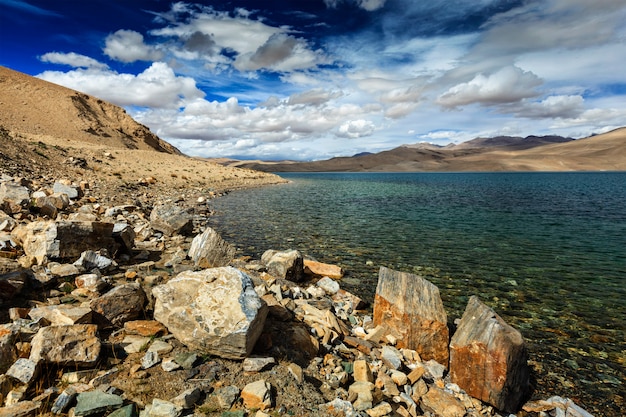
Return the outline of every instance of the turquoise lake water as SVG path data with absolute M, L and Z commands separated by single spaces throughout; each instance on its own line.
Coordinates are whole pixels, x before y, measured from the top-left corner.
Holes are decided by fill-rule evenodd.
M 512 325 L 521 331 L 528 343 L 537 378 L 537 395 L 558 395 L 570 397 L 597 415 L 626 415 L 626 173 L 332 173 L 280 174 L 292 183 L 232 193 L 212 202 L 216 214 L 209 223 L 228 241 L 236 245 L 241 253 L 258 259 L 266 249 L 297 249 L 321 261 L 338 264 L 348 271 L 341 285 L 370 302 L 373 298 L 380 266 L 421 274 L 439 287 L 450 321 L 461 316 L 470 295 L 477 295 Z

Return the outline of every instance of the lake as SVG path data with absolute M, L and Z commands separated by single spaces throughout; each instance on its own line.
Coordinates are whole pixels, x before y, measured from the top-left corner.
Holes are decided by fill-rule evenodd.
M 421 274 L 439 287 L 450 320 L 461 316 L 469 297 L 476 295 L 522 333 L 527 341 L 537 377 L 537 395 L 567 395 L 598 415 L 626 415 L 626 172 L 600 172 L 596 173 L 291 173 L 279 174 L 292 182 L 288 184 L 231 193 L 212 202 L 216 215 L 210 219 L 210 225 L 244 254 L 258 259 L 266 249 L 297 249 L 320 261 L 338 264 L 348 271 L 341 286 L 372 302 L 380 266 Z

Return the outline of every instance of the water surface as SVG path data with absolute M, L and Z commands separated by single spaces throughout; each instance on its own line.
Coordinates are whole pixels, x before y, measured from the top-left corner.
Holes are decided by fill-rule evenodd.
M 538 379 L 537 394 L 569 396 L 599 415 L 626 415 L 626 216 L 626 173 L 331 173 L 281 174 L 290 184 L 232 193 L 213 202 L 216 213 L 210 224 L 227 240 L 239 246 L 241 253 L 259 258 L 266 249 L 297 249 L 322 261 L 342 265 L 348 272 L 341 285 L 368 300 L 373 300 L 379 266 L 422 274 L 439 287 L 450 320 L 461 316 L 470 295 L 477 295 L 512 325 L 520 330 L 528 342 Z

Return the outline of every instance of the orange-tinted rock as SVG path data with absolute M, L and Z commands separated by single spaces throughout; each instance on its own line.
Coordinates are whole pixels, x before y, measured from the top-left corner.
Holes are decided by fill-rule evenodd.
M 136 320 L 134 321 L 129 321 L 124 323 L 124 329 L 127 334 L 138 335 L 147 337 L 154 336 L 158 336 L 163 335 L 168 333 L 167 329 L 164 325 L 159 322 L 155 320 Z
M 437 287 L 420 276 L 412 274 L 396 271 L 381 266 L 374 303 L 373 314 L 374 325 L 385 325 L 397 338 L 397 348 L 407 348 L 417 351 L 424 361 L 433 359 L 447 367 L 449 356 L 448 350 L 449 336 L 447 324 L 447 317 Z
M 527 363 L 527 351 L 521 333 L 509 325 L 491 309 L 485 305 L 476 297 L 471 296 L 465 311 L 450 345 L 450 373 L 452 382 L 456 383 L 470 395 L 492 405 L 501 410 L 512 413 L 518 411 L 529 390 L 529 369 Z
M 304 259 L 304 273 L 308 275 L 319 276 L 323 277 L 325 276 L 334 279 L 338 279 L 342 278 L 344 273 L 342 268 L 336 265 L 328 264 L 311 260 Z

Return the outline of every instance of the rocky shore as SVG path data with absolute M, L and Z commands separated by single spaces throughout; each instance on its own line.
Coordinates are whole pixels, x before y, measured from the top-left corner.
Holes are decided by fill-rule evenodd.
M 76 416 L 151 417 L 180 416 L 461 416 L 561 416 L 584 417 L 591 415 L 569 399 L 557 397 L 531 401 L 532 381 L 523 337 L 476 297 L 471 297 L 463 317 L 451 328 L 437 287 L 421 277 L 381 267 L 375 300 L 363 300 L 341 288 L 342 268 L 318 262 L 295 250 L 269 248 L 260 259 L 237 258 L 235 248 L 207 226 L 211 199 L 220 194 L 199 188 L 192 193 L 181 188 L 162 188 L 148 180 L 137 190 L 110 196 L 102 184 L 40 177 L 35 180 L 2 174 L 0 186 L 0 416 Z

